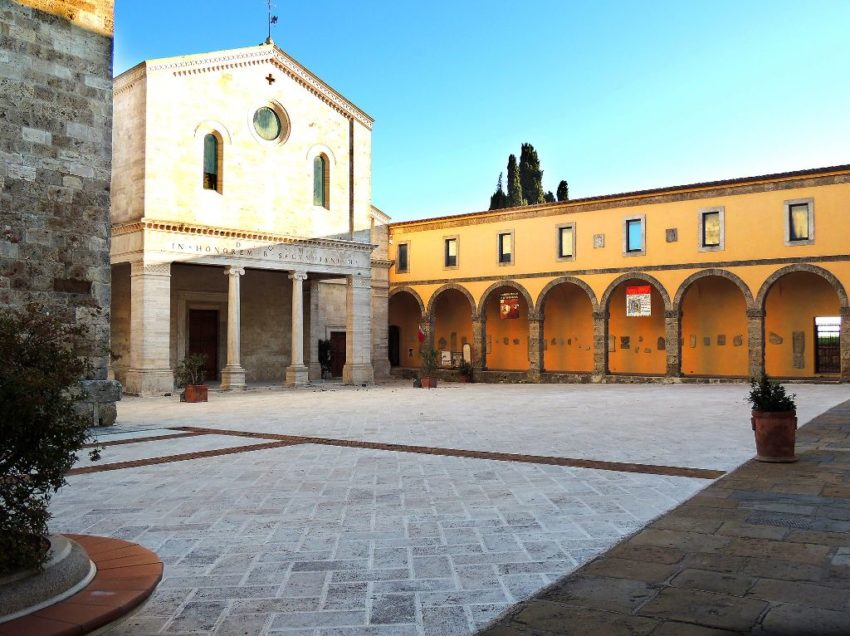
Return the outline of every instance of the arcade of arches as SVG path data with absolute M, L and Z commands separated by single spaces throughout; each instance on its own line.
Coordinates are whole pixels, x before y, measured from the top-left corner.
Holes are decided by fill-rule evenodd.
M 850 379 L 850 306 L 844 286 L 827 270 L 802 264 L 764 273 L 755 290 L 733 273 L 715 268 L 696 272 L 677 285 L 666 285 L 647 273 L 631 272 L 597 287 L 598 298 L 589 282 L 573 277 L 552 280 L 533 296 L 521 280 L 500 280 L 485 289 L 455 283 L 432 289 L 398 286 L 391 290 L 389 305 L 389 341 L 391 365 L 397 368 L 417 368 L 420 364 L 419 350 L 430 344 L 439 351 L 443 367 L 451 368 L 464 358 L 471 361 L 481 379 L 529 379 L 535 381 L 580 381 L 624 376 L 647 377 L 746 378 L 762 374 L 780 378 Z M 639 313 L 627 307 L 635 290 L 644 294 L 644 306 Z

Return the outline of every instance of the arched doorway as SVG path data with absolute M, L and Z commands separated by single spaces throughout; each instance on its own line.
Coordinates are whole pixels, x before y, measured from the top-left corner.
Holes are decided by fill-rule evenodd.
M 539 313 L 543 316 L 544 352 L 544 370 L 554 372 L 588 373 L 594 371 L 594 329 L 593 316 L 595 300 L 591 289 L 580 286 L 579 281 L 562 280 L 552 282 L 541 292 L 540 309 Z
M 781 377 L 806 377 L 838 375 L 840 371 L 840 346 L 839 339 L 841 307 L 847 296 L 838 282 L 826 272 L 822 273 L 812 267 L 810 271 L 796 271 L 778 272 L 768 279 L 759 295 L 762 300 L 765 313 L 764 333 L 765 371 L 768 376 Z
M 643 276 L 622 277 L 614 281 L 605 294 L 603 304 L 609 312 L 608 327 L 608 372 L 612 374 L 666 375 L 667 369 L 667 344 L 665 336 L 665 311 L 670 302 L 667 292 L 654 278 Z
M 433 327 L 433 345 L 438 352 L 438 365 L 443 366 L 455 366 L 463 356 L 464 345 L 468 344 L 472 346 L 473 338 L 472 319 L 474 304 L 468 291 L 459 286 L 441 288 L 436 292 L 430 303 L 430 311 Z M 449 364 L 444 363 L 446 359 L 451 360 Z
M 486 363 L 488 370 L 527 371 L 529 367 L 529 309 L 531 305 L 527 291 L 516 283 L 501 283 L 493 286 L 486 291 L 482 298 L 479 311 L 486 319 Z
M 681 320 L 681 371 L 684 376 L 714 376 L 747 377 L 749 373 L 748 323 L 747 310 L 752 304 L 752 297 L 745 284 L 732 274 L 701 272 L 685 281 L 677 294 L 676 305 L 680 308 Z
M 388 341 L 388 356 L 392 367 L 403 367 L 414 368 L 420 366 L 418 334 L 423 315 L 423 306 L 421 300 L 417 294 L 411 290 L 401 289 L 393 291 L 389 299 L 388 316 L 389 320 Z

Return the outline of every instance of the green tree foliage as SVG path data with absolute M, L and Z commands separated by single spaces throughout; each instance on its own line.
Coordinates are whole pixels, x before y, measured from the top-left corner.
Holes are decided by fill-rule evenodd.
M 510 153 L 507 166 L 507 176 L 508 180 L 507 187 L 507 207 L 519 207 L 526 204 L 523 194 L 519 171 L 517 164 L 516 156 Z
M 557 197 L 557 201 L 567 201 L 569 198 L 569 188 L 567 180 L 561 180 L 558 186 L 556 193 Z
M 85 341 L 84 328 L 64 325 L 41 308 L 31 307 L 22 313 L 0 308 L 0 413 L 0 573 L 39 567 L 45 558 L 49 499 L 65 482 L 65 476 L 77 459 L 77 453 L 88 440 L 88 428 L 91 418 L 78 412 L 76 404 L 83 394 L 79 382 L 90 370 L 88 363 L 80 354 Z M 96 450 L 90 454 L 97 460 Z
M 491 197 L 489 210 L 495 210 L 507 207 L 507 196 L 503 188 L 503 174 L 500 173 L 497 184 L 497 189 Z
M 544 196 L 544 201 L 547 203 L 554 203 L 556 200 L 555 195 L 550 191 L 548 191 Z
M 521 147 L 521 152 L 519 166 L 520 180 L 523 196 L 529 205 L 539 204 L 544 202 L 544 193 L 542 183 L 543 172 L 540 168 L 539 158 L 535 149 L 530 143 L 524 143 Z

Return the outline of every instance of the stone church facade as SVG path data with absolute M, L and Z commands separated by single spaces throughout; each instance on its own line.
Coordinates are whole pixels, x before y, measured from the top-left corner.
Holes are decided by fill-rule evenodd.
M 206 355 L 208 377 L 226 389 L 240 389 L 250 382 L 301 385 L 320 377 L 318 340 L 330 340 L 333 353 L 332 371 L 348 384 L 365 384 L 388 374 L 385 332 L 372 326 L 386 322 L 389 262 L 386 258 L 386 215 L 371 205 L 371 118 L 269 41 L 254 47 L 143 62 L 114 79 L 114 105 L 112 201 L 112 345 L 115 376 L 130 394 L 153 395 L 173 391 L 173 370 L 188 353 Z

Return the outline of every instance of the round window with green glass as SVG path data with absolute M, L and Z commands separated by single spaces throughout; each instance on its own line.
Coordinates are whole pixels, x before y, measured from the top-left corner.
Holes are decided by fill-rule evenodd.
M 271 108 L 266 106 L 258 109 L 255 113 L 253 119 L 254 128 L 259 136 L 263 139 L 269 141 L 275 140 L 281 135 L 282 129 L 281 121 L 277 113 Z

